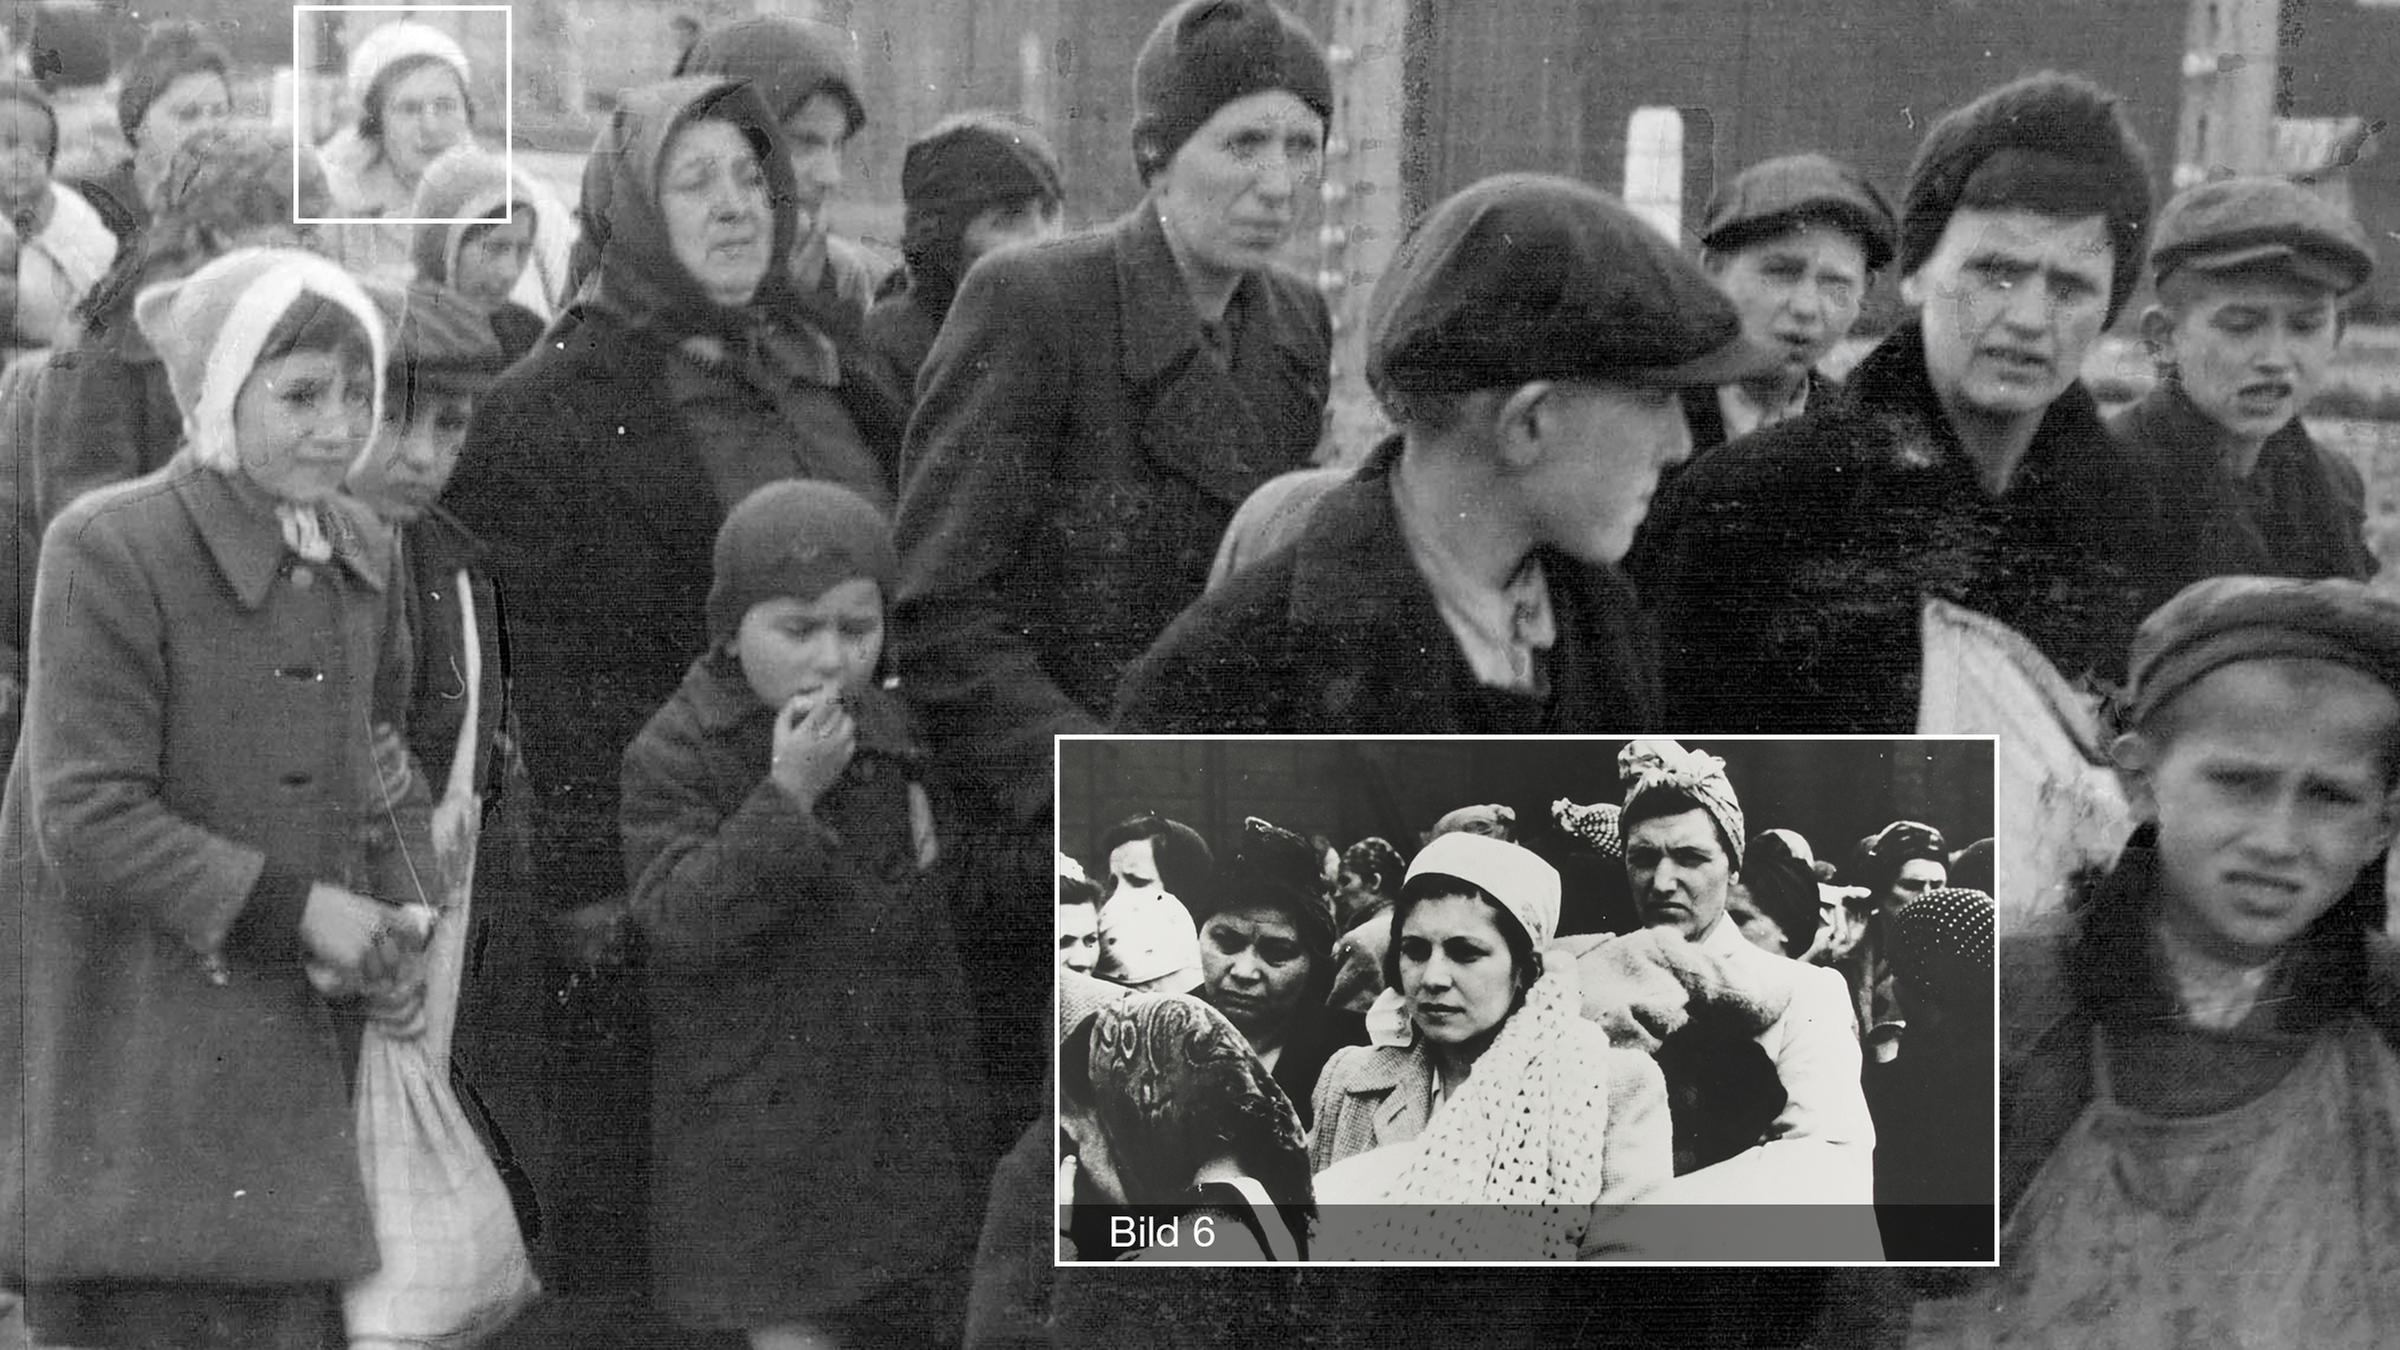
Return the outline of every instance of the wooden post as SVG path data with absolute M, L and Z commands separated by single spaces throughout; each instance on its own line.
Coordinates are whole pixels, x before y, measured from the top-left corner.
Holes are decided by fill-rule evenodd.
M 2172 186 L 2178 189 L 2215 177 L 2272 171 L 2280 0 L 2191 0 L 2183 65 L 2184 89 Z
M 1390 428 L 1364 379 L 1364 320 L 1369 296 L 1388 264 L 1408 222 L 1403 179 L 1403 125 L 1406 108 L 1404 31 L 1412 4 L 1399 0 L 1340 0 L 1328 53 L 1335 84 L 1335 112 L 1326 145 L 1320 282 L 1333 316 L 1333 379 L 1327 443 L 1319 458 L 1330 463 L 1356 463 Z

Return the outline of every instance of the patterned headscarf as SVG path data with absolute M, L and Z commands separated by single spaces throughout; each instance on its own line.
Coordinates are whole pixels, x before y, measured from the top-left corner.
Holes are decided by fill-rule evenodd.
M 1962 993 L 1987 999 L 1992 979 L 1995 939 L 1994 902 L 1980 891 L 1938 887 L 1890 918 L 1890 959 L 1894 969 L 1914 986 L 1946 991 L 1953 999 Z
M 1721 758 L 1697 750 L 1688 750 L 1673 740 L 1639 740 L 1629 743 L 1619 755 L 1620 778 L 1628 787 L 1620 820 L 1645 818 L 1637 809 L 1637 803 L 1650 794 L 1665 791 L 1681 792 L 1696 800 L 1717 825 L 1728 850 L 1732 871 L 1741 871 L 1747 835 L 1743 813 Z
M 1137 995 L 1103 1006 L 1094 1017 L 1087 1065 L 1092 1104 L 1133 1204 L 1171 1203 L 1188 1193 L 1199 1166 L 1228 1153 L 1280 1206 L 1308 1207 L 1313 1196 L 1302 1129 L 1290 1101 L 1249 1048 L 1244 1036 L 1217 1010 L 1191 997 Z

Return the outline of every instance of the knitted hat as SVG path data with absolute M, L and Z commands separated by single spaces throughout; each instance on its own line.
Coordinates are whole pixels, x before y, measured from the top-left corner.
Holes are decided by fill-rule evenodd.
M 1185 0 L 1161 18 L 1139 51 L 1134 70 L 1135 119 L 1132 133 L 1138 172 L 1145 185 L 1163 168 L 1187 139 L 1224 105 L 1258 92 L 1281 89 L 1294 95 L 1327 122 L 1333 113 L 1332 79 L 1323 48 L 1295 17 L 1267 0 Z
M 54 107 L 41 86 L 20 77 L 0 78 L 0 102 L 16 102 L 35 109 L 48 121 L 50 130 L 48 153 L 45 159 L 46 167 L 55 169 L 60 147 L 60 124 Z
M 453 68 L 463 89 L 470 83 L 470 66 L 465 52 L 449 34 L 425 24 L 404 20 L 377 27 L 358 42 L 351 55 L 346 76 L 346 90 L 352 105 L 364 115 L 372 108 L 373 96 L 395 66 L 412 58 L 432 58 Z
M 1410 865 L 1404 885 L 1427 873 L 1455 877 L 1481 888 L 1513 916 L 1525 930 L 1537 950 L 1548 943 L 1556 931 L 1561 907 L 1561 881 L 1556 869 L 1531 851 L 1518 845 L 1471 833 L 1457 832 L 1438 836 L 1424 847 Z
M 194 74 L 214 74 L 231 90 L 231 61 L 228 53 L 197 24 L 186 20 L 163 20 L 151 26 L 136 57 L 126 69 L 117 102 L 118 127 L 131 140 L 151 105 L 177 80 Z
M 388 379 L 395 390 L 426 388 L 473 394 L 487 386 L 509 363 L 485 315 L 454 291 L 422 281 L 406 286 L 371 279 L 363 283 L 394 339 Z
M 1820 924 L 1821 908 L 1813 853 L 1805 838 L 1790 830 L 1770 829 L 1748 842 L 1741 870 L 1742 882 L 1754 905 L 1782 929 L 1786 937 L 1786 955 L 1797 955 L 1808 948 Z
M 1578 804 L 1567 798 L 1559 798 L 1552 805 L 1553 820 L 1560 829 L 1607 859 L 1621 861 L 1623 857 L 1623 843 L 1620 828 L 1621 807 L 1614 803 Z
M 1028 199 L 1055 203 L 1063 198 L 1060 167 L 1050 142 L 1029 123 L 1002 113 L 968 112 L 944 119 L 909 145 L 900 175 L 905 212 L 901 248 L 916 285 L 954 286 L 958 279 L 964 231 L 977 215 L 992 206 Z
M 387 336 L 381 314 L 357 281 L 339 266 L 315 254 L 291 249 L 240 249 L 213 260 L 190 275 L 144 289 L 135 300 L 135 321 L 164 364 L 183 420 L 187 448 L 201 464 L 224 473 L 239 471 L 233 420 L 234 403 L 274 328 L 298 303 L 335 304 L 357 321 L 367 337 L 374 369 L 379 374 L 387 364 Z M 378 378 L 373 395 L 374 425 L 381 422 L 383 397 Z M 358 455 L 361 463 L 372 448 L 372 436 Z
M 313 151 L 300 147 L 295 167 L 292 135 L 258 120 L 238 119 L 196 133 L 177 146 L 153 192 L 154 231 L 201 227 L 224 238 L 258 227 L 327 213 L 328 187 L 322 165 Z M 301 192 L 298 202 L 292 197 L 296 179 Z
M 1335 905 L 1324 889 L 1318 856 L 1308 840 L 1257 817 L 1246 817 L 1240 837 L 1212 895 L 1197 915 L 1201 922 L 1228 909 L 1272 907 L 1289 918 L 1303 947 L 1320 965 L 1329 958 L 1337 935 Z
M 855 135 L 866 122 L 852 37 L 848 32 L 822 23 L 776 16 L 762 16 L 739 20 L 704 32 L 680 60 L 675 76 L 712 76 L 755 86 L 778 124 L 790 119 L 815 93 L 829 93 L 845 106 L 846 135 Z
M 103 86 L 110 77 L 112 66 L 108 28 L 111 20 L 104 9 L 85 0 L 39 0 L 19 21 L 28 74 L 48 92 Z
M 1937 887 L 1890 919 L 1888 955 L 1894 970 L 1913 985 L 1952 993 L 1979 991 L 1988 1000 L 1993 968 L 1995 940 L 1995 914 L 1992 900 L 1981 891 Z
M 1190 910 L 1175 896 L 1163 890 L 1122 891 L 1102 904 L 1099 917 L 1100 955 L 1095 974 L 1119 983 L 1156 992 L 1183 993 L 1202 984 L 1197 932 Z
M 757 489 L 731 511 L 714 541 L 713 580 L 706 605 L 712 642 L 730 642 L 751 608 L 763 601 L 785 597 L 813 599 L 843 581 L 862 578 L 874 581 L 890 599 L 899 566 L 889 524 L 875 507 L 849 490 L 824 481 L 782 480 Z
M 505 212 L 518 213 L 519 219 L 531 219 L 534 193 L 526 183 L 510 180 L 507 161 L 468 141 L 444 152 L 424 169 L 408 214 L 423 223 L 414 226 L 411 252 L 419 277 L 446 285 L 453 284 L 468 232 L 494 222 Z
M 1673 740 L 1647 740 L 1630 743 L 1620 755 L 1620 772 L 1633 775 L 1619 822 L 1620 829 L 1629 835 L 1637 822 L 1684 809 L 1667 805 L 1675 796 L 1688 797 L 1713 819 L 1728 853 L 1732 872 L 1743 870 L 1746 835 L 1743 813 L 1722 759 L 1704 752 L 1687 750 Z
M 2060 218 L 2105 217 L 2113 252 L 2108 321 L 2113 322 L 2137 284 L 2153 212 L 2149 155 L 2122 110 L 2119 98 L 2080 76 L 2045 71 L 1998 87 L 1935 121 L 1921 144 L 1909 173 L 1902 207 L 1899 260 L 1902 275 L 1915 273 L 1936 251 L 1956 209 L 2023 210 Z

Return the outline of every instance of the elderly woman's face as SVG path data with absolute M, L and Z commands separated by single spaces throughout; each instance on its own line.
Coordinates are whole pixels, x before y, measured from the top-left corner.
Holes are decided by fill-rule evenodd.
M 730 306 L 748 304 L 768 272 L 774 231 L 766 176 L 748 139 L 730 122 L 710 120 L 692 123 L 676 133 L 666 149 L 659 201 L 675 257 L 715 303 Z
M 1226 910 L 1210 918 L 1201 932 L 1201 962 L 1209 1000 L 1255 1045 L 1279 1043 L 1305 997 L 1314 964 L 1294 925 L 1278 910 L 1268 905 Z
M 1419 1032 L 1435 1045 L 1454 1046 L 1476 1041 L 1497 1030 L 1513 1009 L 1516 993 L 1515 960 L 1491 906 L 1479 897 L 1451 896 L 1420 901 L 1409 909 L 1398 940 L 1398 970 L 1408 1012 Z
M 1185 269 L 1219 275 L 1238 274 L 1260 269 L 1273 260 L 1294 229 L 1301 194 L 1316 182 L 1322 170 L 1323 123 L 1309 106 L 1287 90 L 1264 90 L 1224 104 L 1176 150 L 1153 180 L 1162 219 Z
M 469 131 L 465 91 L 454 68 L 440 62 L 429 62 L 392 81 L 382 96 L 383 156 L 401 183 L 414 186 L 432 160 L 466 140 Z

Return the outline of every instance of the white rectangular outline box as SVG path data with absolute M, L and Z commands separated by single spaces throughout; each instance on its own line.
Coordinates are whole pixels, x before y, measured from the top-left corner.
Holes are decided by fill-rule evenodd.
M 514 223 L 513 193 L 502 217 L 430 218 L 381 216 L 359 217 L 298 217 L 301 138 L 307 125 L 302 106 L 306 73 L 300 64 L 302 15 L 326 12 L 351 13 L 499 13 L 505 16 L 503 31 L 503 161 L 506 180 L 514 184 L 513 89 L 513 4 L 294 4 L 291 48 L 293 56 L 292 131 L 294 154 L 292 190 L 295 205 L 294 224 L 317 225 L 413 225 L 431 224 Z

